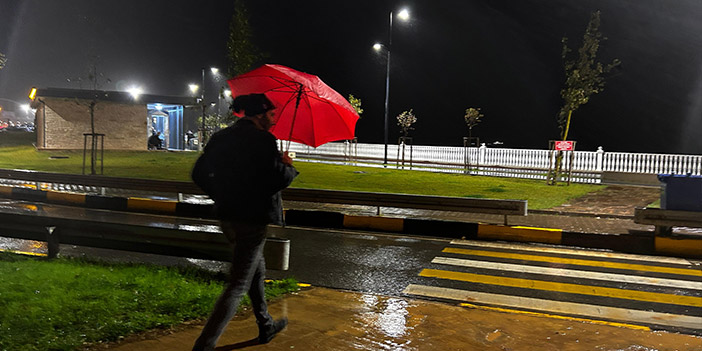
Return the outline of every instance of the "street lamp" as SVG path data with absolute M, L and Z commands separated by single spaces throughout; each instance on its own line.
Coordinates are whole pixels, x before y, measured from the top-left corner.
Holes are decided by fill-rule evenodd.
M 134 100 L 138 100 L 140 95 L 144 94 L 143 93 L 143 89 L 140 87 L 136 87 L 136 86 L 128 89 L 128 91 L 133 98 Z
M 379 51 L 384 47 L 387 52 L 386 81 L 385 103 L 384 126 L 384 165 L 387 166 L 387 162 L 388 156 L 387 157 L 388 143 L 388 129 L 389 107 L 390 72 L 391 53 L 392 41 L 393 11 L 391 11 L 389 15 L 389 19 L 388 42 L 386 46 L 380 43 L 375 43 L 373 46 L 374 50 Z M 407 9 L 403 9 L 398 14 L 398 18 L 404 21 L 409 20 L 409 13 Z
M 199 148 L 201 151 L 204 147 L 205 135 L 206 126 L 205 125 L 206 111 L 207 105 L 205 102 L 205 68 L 202 68 L 202 88 L 201 93 L 202 115 L 201 131 L 200 135 Z M 213 75 L 218 75 L 219 69 L 215 67 L 211 67 L 210 70 Z

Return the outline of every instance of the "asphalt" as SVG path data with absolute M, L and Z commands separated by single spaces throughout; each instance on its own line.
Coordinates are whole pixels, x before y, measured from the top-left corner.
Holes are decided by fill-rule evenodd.
M 509 216 L 381 207 L 313 203 L 285 201 L 287 224 L 293 226 L 376 231 L 401 234 L 482 240 L 494 240 L 541 243 L 618 251 L 622 252 L 698 258 L 702 257 L 702 231 L 698 228 L 675 228 L 672 235 L 665 237 L 653 235 L 654 226 L 634 224 L 633 216 L 634 208 L 646 206 L 660 197 L 660 187 L 610 185 L 603 190 L 571 201 L 558 207 L 545 210 L 530 210 L 528 216 Z M 0 195 L 20 200 L 64 204 L 111 210 L 165 214 L 180 217 L 211 217 L 212 205 L 195 196 L 179 202 L 154 196 L 141 197 L 107 196 L 92 194 L 79 194 L 14 187 L 0 186 Z
M 256 330 L 250 311 L 243 311 L 231 321 L 221 338 L 217 350 L 253 349 L 258 350 L 561 350 L 702 350 L 702 338 L 694 336 L 638 329 L 625 326 L 595 323 L 574 319 L 507 313 L 494 309 L 469 308 L 438 302 L 394 296 L 370 295 L 356 292 L 310 287 L 270 303 L 273 316 L 287 316 L 290 320 L 290 326 L 268 345 L 258 345 L 255 340 Z M 660 251 L 652 227 L 633 223 L 633 208 L 645 206 L 659 198 L 659 188 L 612 186 L 599 194 L 574 200 L 557 208 L 541 211 L 529 211 L 529 216 L 508 216 L 506 226 L 504 216 L 404 209 L 285 202 L 287 214 L 293 225 L 319 223 L 323 226 L 472 239 L 547 243 L 617 251 L 663 255 L 700 257 L 702 250 L 702 232 L 693 228 L 677 229 L 672 239 L 677 244 Z M 165 331 L 154 331 L 128 337 L 117 343 L 87 346 L 85 350 L 189 350 L 203 325 L 196 322 Z
M 509 216 L 454 212 L 347 205 L 286 202 L 288 222 L 293 225 L 338 227 L 421 235 L 480 240 L 495 240 L 534 243 L 540 243 L 609 250 L 628 253 L 662 255 L 702 259 L 702 228 L 674 227 L 671 237 L 654 236 L 654 226 L 634 223 L 634 209 L 645 207 L 660 198 L 660 187 L 611 185 L 601 191 L 578 198 L 555 208 L 544 210 L 529 210 L 527 216 Z
M 268 344 L 261 345 L 256 342 L 257 330 L 251 311 L 243 311 L 229 323 L 220 339 L 216 350 L 334 350 L 391 350 L 395 351 L 438 350 L 560 350 L 660 350 L 699 351 L 702 347 L 702 338 L 688 335 L 637 329 L 632 326 L 601 324 L 574 319 L 549 318 L 544 315 L 537 315 L 502 312 L 497 309 L 483 309 L 478 306 L 466 307 L 424 300 L 374 295 L 312 287 L 270 303 L 270 311 L 275 317 L 288 316 L 289 326 Z M 189 351 L 202 328 L 202 324 L 188 324 L 171 331 L 160 331 L 133 336 L 114 344 L 94 346 L 91 350 L 109 349 L 123 351 Z
M 459 305 L 403 297 L 375 295 L 316 287 L 311 287 L 272 302 L 269 307 L 275 317 L 286 316 L 290 321 L 289 327 L 269 344 L 259 345 L 255 340 L 257 330 L 250 311 L 243 311 L 232 320 L 219 341 L 217 350 L 404 350 L 702 350 L 702 337 L 638 329 L 634 326 L 618 325 L 551 316 L 508 313 L 495 308 L 467 307 Z M 659 197 L 658 188 L 613 186 L 598 194 L 574 200 L 557 208 L 544 211 L 531 211 L 528 216 L 509 216 L 506 227 L 504 216 L 469 214 L 464 213 L 286 202 L 287 214 L 296 221 L 314 221 L 329 226 L 356 224 L 356 230 L 404 231 L 408 220 L 428 222 L 433 234 L 465 237 L 467 227 L 460 224 L 477 226 L 476 233 L 482 228 L 498 228 L 499 233 L 511 228 L 519 234 L 510 238 L 496 237 L 486 239 L 530 242 L 550 240 L 552 232 L 588 239 L 579 246 L 596 247 L 618 251 L 630 251 L 637 237 L 653 240 L 653 227 L 633 223 L 633 207 L 644 207 Z M 175 330 L 151 332 L 130 337 L 115 344 L 93 347 L 129 351 L 152 350 L 189 350 L 202 327 L 199 323 L 183 325 Z M 675 234 L 694 240 L 695 245 L 701 242 L 702 234 L 693 228 L 681 228 Z M 361 221 L 350 221 L 349 218 L 366 218 Z M 398 226 L 398 219 L 406 225 Z M 443 228 L 448 231 L 436 234 Z

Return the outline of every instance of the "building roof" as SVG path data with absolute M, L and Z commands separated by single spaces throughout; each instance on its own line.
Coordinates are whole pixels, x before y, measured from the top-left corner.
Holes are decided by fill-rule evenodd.
M 68 89 L 62 88 L 45 88 L 43 89 L 37 89 L 36 95 L 38 99 L 42 97 L 65 98 L 69 98 L 89 100 L 95 99 L 99 101 L 106 101 L 123 103 L 142 104 L 157 103 L 179 105 L 189 106 L 193 105 L 197 105 L 197 100 L 193 97 L 183 97 L 142 94 L 136 100 L 129 92 L 94 90 Z

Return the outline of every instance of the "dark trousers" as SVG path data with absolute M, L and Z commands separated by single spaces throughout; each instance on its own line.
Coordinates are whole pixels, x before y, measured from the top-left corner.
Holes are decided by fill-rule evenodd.
M 213 350 L 218 339 L 226 326 L 237 310 L 241 299 L 247 291 L 251 300 L 253 311 L 259 325 L 270 325 L 274 322 L 267 310 L 264 288 L 265 265 L 263 253 L 267 229 L 267 225 L 259 225 L 237 222 L 221 221 L 221 229 L 233 247 L 233 256 L 228 285 L 220 296 L 214 307 L 213 311 L 208 320 L 194 346 L 192 351 Z

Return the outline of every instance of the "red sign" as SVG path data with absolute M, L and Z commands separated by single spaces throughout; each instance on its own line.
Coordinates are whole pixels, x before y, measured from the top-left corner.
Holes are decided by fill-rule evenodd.
M 558 151 L 573 151 L 573 141 L 555 141 L 555 150 Z

